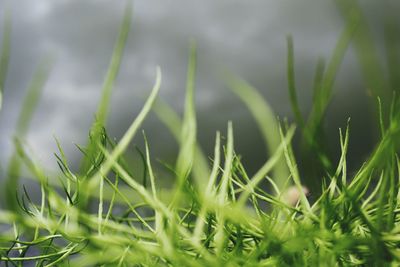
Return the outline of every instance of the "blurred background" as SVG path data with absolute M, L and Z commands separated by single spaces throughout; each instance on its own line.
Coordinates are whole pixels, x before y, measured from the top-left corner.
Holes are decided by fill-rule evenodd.
M 318 59 L 322 57 L 328 60 L 346 22 L 334 1 L 292 0 L 247 1 L 225 0 L 214 1 L 170 0 L 136 0 L 133 6 L 133 20 L 121 67 L 113 93 L 108 128 L 110 136 L 119 139 L 141 108 L 153 84 L 156 66 L 160 64 L 163 74 L 160 97 L 181 114 L 183 107 L 187 62 L 190 40 L 195 40 L 198 48 L 198 74 L 196 84 L 196 100 L 200 143 L 208 155 L 212 153 L 215 131 L 220 129 L 224 134 L 228 120 L 234 121 L 235 147 L 251 174 L 263 164 L 267 157 L 257 125 L 246 107 L 227 87 L 221 78 L 221 71 L 228 70 L 244 79 L 260 91 L 279 117 L 292 117 L 287 87 L 286 62 L 287 58 L 286 35 L 292 34 L 294 42 L 296 80 L 301 111 L 306 115 L 311 109 L 313 77 Z M 49 55 L 55 58 L 39 104 L 32 121 L 26 143 L 37 160 L 49 169 L 58 169 L 53 153 L 58 150 L 53 136 L 58 137 L 73 167 L 77 165 L 81 155 L 74 144 L 85 144 L 90 126 L 93 120 L 103 83 L 127 1 L 73 0 L 0 0 L 0 32 L 2 37 L 5 10 L 10 10 L 12 22 L 10 63 L 5 86 L 3 108 L 0 114 L 0 159 L 3 176 L 8 159 L 13 150 L 12 136 L 26 90 L 39 63 Z M 339 127 L 346 127 L 347 118 L 351 116 L 351 130 L 349 150 L 350 167 L 359 166 L 373 148 L 378 136 L 373 103 L 354 46 L 349 46 L 334 85 L 333 98 L 324 124 L 329 147 L 334 158 L 339 152 Z M 384 65 L 385 53 L 385 27 L 389 18 L 398 24 L 400 5 L 398 1 L 358 1 Z M 177 145 L 171 135 L 153 113 L 144 124 L 154 157 L 173 163 L 176 155 Z M 140 145 L 143 139 L 139 135 L 134 141 Z

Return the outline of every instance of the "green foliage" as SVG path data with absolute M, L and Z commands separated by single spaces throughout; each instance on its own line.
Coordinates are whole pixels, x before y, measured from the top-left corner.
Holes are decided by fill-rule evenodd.
M 347 155 L 350 127 L 339 131 L 341 154 L 338 159 L 328 157 L 321 140 L 323 119 L 332 95 L 333 83 L 341 61 L 352 36 L 358 29 L 353 19 L 348 23 L 325 70 L 321 62 L 316 69 L 313 108 L 307 119 L 301 112 L 298 102 L 295 81 L 293 41 L 288 37 L 288 80 L 290 100 L 306 151 L 315 155 L 323 172 L 309 180 L 302 174 L 292 143 L 296 126 L 277 120 L 272 110 L 257 91 L 246 82 L 231 75 L 226 79 L 230 88 L 248 106 L 264 136 L 269 158 L 253 176 L 249 175 L 235 151 L 233 124 L 229 121 L 225 140 L 217 131 L 213 157 L 206 158 L 196 140 L 197 129 L 194 95 L 196 64 L 196 50 L 193 44 L 190 50 L 183 120 L 165 103 L 156 99 L 161 83 L 161 70 L 157 68 L 155 83 L 143 107 L 118 143 L 109 138 L 105 129 L 109 98 L 119 67 L 131 17 L 128 11 L 123 21 L 94 124 L 91 129 L 88 148 L 79 148 L 83 155 L 83 167 L 77 172 L 72 171 L 60 143 L 56 140 L 59 151 L 56 158 L 61 174 L 50 174 L 27 154 L 22 142 L 28 130 L 29 122 L 47 74 L 46 68 L 40 69 L 28 93 L 26 104 L 22 111 L 16 132 L 15 151 L 9 167 L 7 189 L 8 210 L 0 210 L 0 260 L 7 266 L 23 266 L 30 263 L 35 266 L 395 266 L 400 264 L 400 219 L 399 215 L 400 161 L 398 155 L 400 128 L 400 116 L 397 99 L 393 100 L 392 107 L 387 114 L 379 99 L 379 125 L 382 137 L 368 159 L 355 173 L 347 170 Z M 152 108 L 175 137 L 180 147 L 176 163 L 172 170 L 176 178 L 175 187 L 161 187 L 163 178 L 154 166 L 150 151 L 150 142 L 144 133 L 144 149 L 141 153 L 145 174 L 132 169 L 123 156 Z M 35 179 L 41 191 L 41 199 L 33 200 L 28 189 L 19 190 L 19 177 L 23 166 Z M 304 184 L 312 180 L 319 189 L 313 200 L 309 201 Z
M 95 116 L 95 120 L 91 127 L 87 146 L 85 150 L 85 157 L 82 158 L 81 167 L 82 175 L 86 178 L 90 177 L 93 170 L 93 166 L 101 157 L 101 153 L 98 149 L 98 144 L 104 137 L 104 127 L 106 127 L 109 104 L 113 87 L 123 58 L 123 54 L 131 24 L 131 1 L 128 2 L 125 13 L 120 29 L 118 39 L 115 45 L 108 71 L 104 81 L 100 102 Z M 88 205 L 88 199 L 80 201 L 83 208 Z M 82 192 L 82 199 L 89 198 L 85 196 L 87 192 Z M 90 181 L 84 181 L 85 183 Z

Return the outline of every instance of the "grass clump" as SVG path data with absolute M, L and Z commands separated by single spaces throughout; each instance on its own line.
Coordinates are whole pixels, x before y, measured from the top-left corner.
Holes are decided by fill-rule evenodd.
M 130 12 L 127 12 L 104 85 L 103 95 L 86 147 L 79 147 L 83 155 L 81 167 L 77 172 L 72 171 L 60 144 L 56 159 L 61 170 L 58 182 L 28 156 L 21 142 L 27 130 L 29 119 L 22 115 L 15 141 L 15 153 L 9 167 L 7 187 L 7 209 L 0 210 L 0 260 L 4 266 L 22 266 L 29 263 L 33 266 L 387 266 L 397 266 L 400 262 L 400 231 L 398 195 L 399 188 L 400 162 L 397 152 L 400 129 L 398 105 L 394 100 L 386 125 L 383 119 L 386 115 L 380 112 L 382 137 L 366 162 L 354 173 L 347 171 L 347 159 L 350 125 L 339 131 L 341 154 L 337 159 L 329 158 L 323 148 L 320 137 L 323 118 L 330 99 L 334 78 L 345 50 L 356 28 L 352 19 L 345 28 L 326 70 L 320 64 L 316 71 L 314 105 L 309 118 L 304 118 L 298 106 L 294 77 L 293 41 L 288 37 L 288 69 L 290 100 L 302 135 L 306 152 L 315 155 L 316 163 L 323 171 L 312 177 L 315 189 L 312 202 L 308 197 L 304 184 L 310 187 L 299 168 L 291 142 L 297 128 L 286 121 L 278 121 L 269 106 L 249 84 L 242 80 L 229 76 L 228 85 L 250 108 L 265 138 L 269 158 L 254 175 L 248 174 L 234 148 L 234 133 L 232 123 L 228 122 L 226 134 L 216 133 L 214 155 L 205 157 L 196 140 L 197 127 L 194 100 L 196 61 L 195 45 L 191 47 L 187 78 L 185 108 L 183 118 L 179 118 L 168 105 L 156 99 L 161 83 L 161 71 L 157 68 L 155 84 L 141 111 L 118 143 L 108 137 L 106 130 L 108 100 L 118 71 L 130 22 Z M 145 175 L 133 169 L 125 159 L 125 152 L 152 108 L 171 131 L 181 146 L 175 166 L 171 170 L 176 178 L 172 188 L 162 188 L 150 154 L 150 143 L 143 132 L 144 146 L 142 157 Z M 15 197 L 22 165 L 36 180 L 42 194 L 37 202 L 25 188 Z M 34 82 L 29 95 L 38 96 L 41 83 Z M 2 64 L 0 73 L 5 73 L 6 64 Z M 40 70 L 39 80 L 44 77 Z

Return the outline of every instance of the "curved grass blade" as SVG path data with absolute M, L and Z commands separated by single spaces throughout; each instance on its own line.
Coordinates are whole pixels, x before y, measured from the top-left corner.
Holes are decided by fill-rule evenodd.
M 131 1 L 129 1 L 125 9 L 125 14 L 120 29 L 118 38 L 114 49 L 109 67 L 103 85 L 101 99 L 95 115 L 95 121 L 92 125 L 90 132 L 91 137 L 88 141 L 86 156 L 83 159 L 81 167 L 82 173 L 84 176 L 90 168 L 92 160 L 96 158 L 98 154 L 97 143 L 101 137 L 103 129 L 106 125 L 109 106 L 112 90 L 120 68 L 123 55 L 130 28 L 132 17 L 132 12 Z
M 172 134 L 178 143 L 181 144 L 182 140 L 181 139 L 182 124 L 181 120 L 176 112 L 166 103 L 158 99 L 153 106 L 153 110 L 161 121 L 168 129 Z M 194 158 L 194 162 L 197 162 L 192 167 L 193 176 L 196 182 L 199 187 L 199 192 L 203 192 L 207 184 L 207 179 L 210 175 L 210 169 L 207 158 L 203 151 L 198 143 L 196 143 L 195 153 Z
M 159 91 L 161 84 L 161 71 L 159 67 L 157 67 L 156 80 L 150 95 L 144 105 L 142 109 L 124 135 L 119 142 L 115 147 L 113 151 L 107 159 L 107 160 L 102 163 L 99 170 L 90 178 L 89 183 L 89 189 L 95 188 L 102 176 L 107 174 L 111 169 L 113 165 L 117 160 L 124 152 L 135 135 L 137 131 L 150 111 Z M 92 190 L 88 190 L 89 192 Z
M 270 106 L 259 92 L 249 84 L 243 80 L 237 78 L 232 75 L 228 75 L 227 83 L 229 87 L 245 104 L 250 111 L 256 121 L 259 128 L 263 136 L 268 156 L 269 155 L 273 155 L 279 146 L 280 142 L 280 138 L 277 120 L 275 114 Z M 289 171 L 286 165 L 284 158 L 282 156 L 275 165 L 273 169 L 273 180 L 281 190 L 286 180 L 289 175 Z

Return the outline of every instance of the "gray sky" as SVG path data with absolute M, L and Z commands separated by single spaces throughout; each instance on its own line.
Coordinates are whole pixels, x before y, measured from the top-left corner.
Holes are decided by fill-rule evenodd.
M 160 96 L 178 110 L 182 108 L 183 101 L 189 40 L 194 38 L 198 45 L 198 76 L 196 93 L 200 127 L 200 140 L 211 145 L 216 128 L 224 131 L 227 120 L 233 119 L 236 132 L 237 148 L 245 154 L 251 155 L 255 149 L 260 149 L 261 140 L 256 127 L 245 107 L 224 87 L 217 74 L 221 69 L 226 68 L 244 78 L 257 87 L 281 116 L 289 116 L 290 110 L 286 89 L 286 34 L 294 34 L 297 80 L 303 110 L 307 112 L 311 99 L 311 88 L 313 72 L 318 56 L 328 57 L 334 46 L 343 24 L 333 1 L 291 0 L 248 1 L 220 0 L 196 1 L 192 0 L 134 1 L 132 27 L 121 69 L 112 99 L 109 129 L 112 136 L 120 136 L 138 112 L 153 83 L 156 65 L 160 65 L 163 73 L 163 81 Z M 0 115 L 0 157 L 3 163 L 12 148 L 11 139 L 17 115 L 27 86 L 39 61 L 51 53 L 56 59 L 28 136 L 28 143 L 39 160 L 47 166 L 56 166 L 52 153 L 57 150 L 52 136 L 57 135 L 70 158 L 78 154 L 72 143 L 84 144 L 100 94 L 103 79 L 106 72 L 126 1 L 84 0 L 52 0 L 1 0 L 0 5 L 0 21 L 2 26 L 4 8 L 10 9 L 12 16 L 12 45 L 11 60 L 6 85 L 3 110 Z M 363 90 L 360 86 L 351 88 L 361 78 L 351 53 L 346 59 L 338 80 L 338 89 L 335 100 L 340 106 L 331 108 L 335 114 L 348 107 L 356 113 L 357 109 L 349 99 L 356 95 L 362 97 L 358 100 L 363 104 Z M 175 146 L 166 131 L 151 115 L 145 126 L 149 135 L 150 142 L 158 154 Z M 379 5 L 366 0 L 367 11 L 376 10 L 375 20 L 380 20 Z M 345 121 L 333 122 L 333 127 L 345 126 Z

